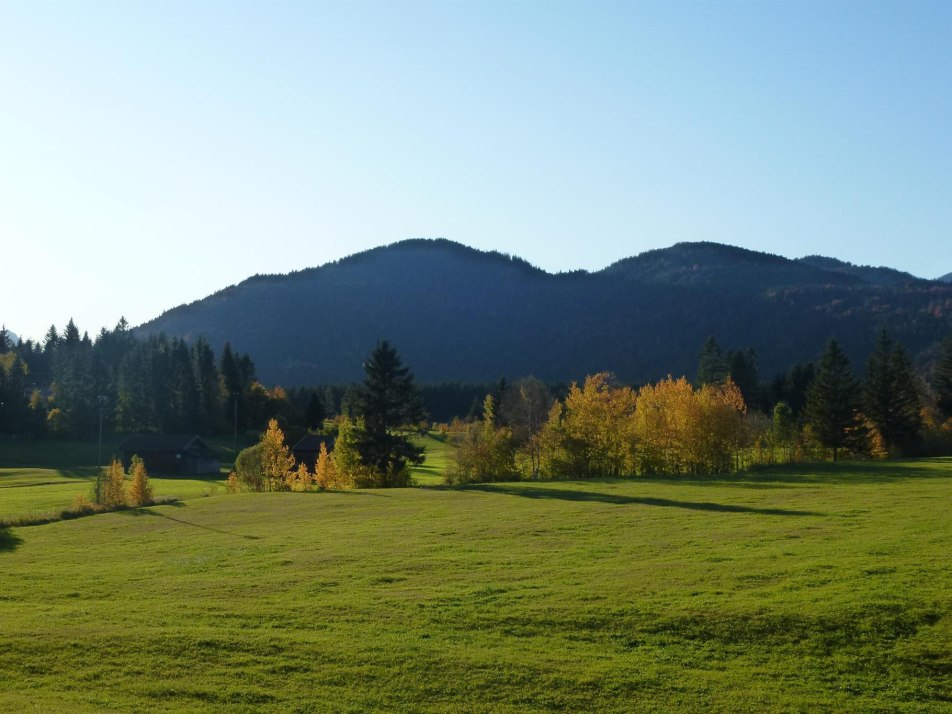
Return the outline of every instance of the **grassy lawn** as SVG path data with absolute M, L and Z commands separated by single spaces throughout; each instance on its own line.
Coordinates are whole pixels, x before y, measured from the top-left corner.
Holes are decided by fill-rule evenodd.
M 0 523 L 33 518 L 44 518 L 68 508 L 77 494 L 89 496 L 95 480 L 99 445 L 95 442 L 25 440 L 0 442 Z M 152 478 L 156 496 L 185 499 L 227 492 L 224 475 L 205 477 L 179 478 Z M 106 463 L 118 450 L 119 442 L 114 440 L 103 443 L 103 459 Z M 222 459 L 230 458 L 227 452 Z
M 425 460 L 423 464 L 412 469 L 413 481 L 415 485 L 437 485 L 442 484 L 446 470 L 455 459 L 455 447 L 449 443 L 447 437 L 440 437 L 434 432 L 430 432 L 423 436 L 415 435 L 411 441 L 417 446 L 425 447 Z
M 227 495 L 0 532 L 0 710 L 5 711 L 615 711 L 951 711 L 952 700 L 952 459 L 786 469 L 728 478 L 513 484 L 337 493 L 284 493 Z

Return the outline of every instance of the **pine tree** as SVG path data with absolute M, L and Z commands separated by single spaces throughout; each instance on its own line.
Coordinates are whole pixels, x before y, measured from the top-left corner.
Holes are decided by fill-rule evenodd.
M 952 334 L 943 343 L 941 353 L 935 368 L 933 386 L 939 408 L 946 418 L 952 418 Z
M 358 448 L 363 463 L 378 472 L 383 487 L 407 485 L 409 478 L 407 465 L 423 463 L 423 449 L 413 445 L 406 436 L 396 433 L 399 427 L 419 423 L 424 417 L 419 393 L 409 369 L 403 365 L 395 349 L 385 340 L 377 344 L 369 359 L 364 365 L 366 377 L 356 396 L 356 412 L 363 418 L 364 427 Z
M 325 409 L 323 401 L 318 393 L 312 392 L 309 399 L 305 414 L 306 424 L 308 428 L 319 430 L 323 428 L 323 422 L 325 418 Z
M 876 347 L 869 359 L 863 393 L 865 413 L 881 437 L 887 450 L 910 447 L 916 440 L 922 425 L 920 412 L 921 406 L 915 375 L 901 345 L 894 342 L 884 330 L 880 333 Z
M 696 382 L 697 386 L 720 383 L 728 376 L 728 365 L 725 357 L 715 338 L 711 335 L 704 345 L 700 354 Z
M 833 449 L 833 459 L 837 460 L 839 450 L 851 444 L 854 436 L 861 428 L 859 409 L 860 405 L 860 386 L 855 378 L 848 358 L 836 341 L 831 339 L 820 361 L 818 369 L 807 397 L 806 417 L 823 445 Z

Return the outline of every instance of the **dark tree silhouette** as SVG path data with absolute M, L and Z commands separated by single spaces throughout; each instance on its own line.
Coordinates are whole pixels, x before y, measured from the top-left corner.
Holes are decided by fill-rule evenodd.
M 863 398 L 865 413 L 879 432 L 887 448 L 893 448 L 909 449 L 916 441 L 922 426 L 921 405 L 914 372 L 902 346 L 892 340 L 884 329 L 878 337 L 876 347 L 867 364 Z
M 416 424 L 424 418 L 419 392 L 408 368 L 403 365 L 395 349 L 386 341 L 380 341 L 365 364 L 365 380 L 355 396 L 355 411 L 363 420 L 363 431 L 358 442 L 358 449 L 362 462 L 376 471 L 384 487 L 405 485 L 409 482 L 405 467 L 409 464 L 418 464 L 423 462 L 423 449 L 413 445 L 407 437 L 395 432 L 399 427 Z
M 835 340 L 830 340 L 820 361 L 816 375 L 807 397 L 806 413 L 807 421 L 813 428 L 822 444 L 833 449 L 833 457 L 836 462 L 839 449 L 851 444 L 861 427 L 859 412 L 860 400 L 860 386 L 855 378 L 848 358 Z

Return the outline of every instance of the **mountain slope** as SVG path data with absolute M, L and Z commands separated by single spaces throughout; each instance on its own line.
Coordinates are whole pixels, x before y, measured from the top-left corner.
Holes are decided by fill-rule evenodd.
M 549 274 L 517 258 L 479 251 L 444 240 L 412 240 L 372 250 L 330 264 L 286 275 L 256 276 L 195 303 L 174 309 L 138 328 L 140 333 L 161 332 L 193 339 L 203 334 L 215 347 L 226 341 L 254 358 L 262 381 L 290 385 L 359 380 L 362 362 L 378 339 L 390 339 L 421 381 L 484 381 L 530 374 L 552 381 L 579 379 L 594 371 L 611 370 L 625 381 L 639 382 L 674 374 L 693 375 L 700 346 L 713 333 L 724 346 L 756 348 L 765 376 L 799 361 L 815 359 L 829 336 L 836 336 L 855 358 L 864 360 L 879 327 L 887 327 L 915 353 L 929 346 L 952 328 L 952 287 L 929 281 L 871 284 L 858 275 L 762 253 L 708 243 L 684 243 L 624 260 L 596 273 Z
M 939 281 L 952 283 L 952 273 L 949 273 L 937 279 Z
M 797 262 L 827 271 L 838 273 L 855 277 L 866 283 L 876 285 L 901 285 L 913 282 L 919 282 L 923 280 L 909 273 L 886 267 L 858 266 L 848 262 L 828 257 L 814 255 L 800 258 Z

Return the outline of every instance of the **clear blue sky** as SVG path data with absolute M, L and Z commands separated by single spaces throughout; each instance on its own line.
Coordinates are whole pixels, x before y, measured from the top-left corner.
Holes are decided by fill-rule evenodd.
M 61 326 L 71 316 L 91 334 L 125 316 L 134 324 L 257 273 L 292 271 L 407 237 L 444 237 L 477 247 L 515 253 L 550 271 L 600 268 L 623 257 L 681 241 L 712 240 L 796 257 L 817 252 L 864 264 L 887 264 L 930 278 L 952 270 L 952 2 L 822 2 L 225 3 L 221 2 L 0 3 L 0 261 L 3 284 L 0 319 L 21 335 L 40 338 L 52 321 Z

